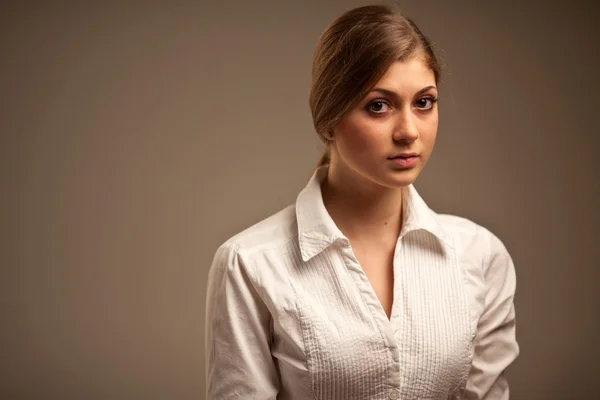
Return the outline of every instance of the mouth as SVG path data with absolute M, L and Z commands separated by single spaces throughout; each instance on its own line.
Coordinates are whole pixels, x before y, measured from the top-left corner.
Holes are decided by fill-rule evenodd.
M 416 166 L 418 162 L 419 156 L 417 153 L 399 153 L 388 158 L 394 166 L 403 169 L 408 169 L 412 168 Z
M 414 157 L 418 157 L 418 154 L 416 153 L 399 153 L 387 158 L 390 159 L 397 159 L 399 158 L 406 159 Z

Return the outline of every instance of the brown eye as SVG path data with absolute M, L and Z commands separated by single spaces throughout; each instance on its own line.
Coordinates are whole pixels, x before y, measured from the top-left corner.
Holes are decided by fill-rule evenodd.
M 416 106 L 421 109 L 426 110 L 433 108 L 433 103 L 437 102 L 437 98 L 429 97 L 425 97 L 418 99 L 416 102 Z
M 368 110 L 374 113 L 384 113 L 388 110 L 385 108 L 390 106 L 384 101 L 379 100 L 377 101 L 371 102 L 367 107 Z

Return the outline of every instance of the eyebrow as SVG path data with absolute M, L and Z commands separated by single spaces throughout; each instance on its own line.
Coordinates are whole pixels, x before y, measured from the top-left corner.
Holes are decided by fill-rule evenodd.
M 391 90 L 377 87 L 377 88 L 372 89 L 371 93 L 372 92 L 380 92 L 396 98 L 400 97 L 397 93 Z M 434 86 L 428 86 L 426 87 L 421 89 L 414 95 L 417 96 L 431 89 L 436 89 L 436 87 Z

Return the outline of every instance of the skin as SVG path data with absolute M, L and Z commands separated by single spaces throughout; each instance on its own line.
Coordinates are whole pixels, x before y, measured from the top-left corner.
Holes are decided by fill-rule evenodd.
M 328 211 L 335 223 L 350 241 L 354 252 L 389 317 L 393 300 L 393 257 L 395 246 L 402 227 L 402 188 L 412 184 L 425 166 L 433 150 L 438 127 L 437 87 L 434 74 L 426 65 L 421 57 L 416 56 L 408 60 L 394 62 L 375 86 L 333 129 L 330 144 L 330 165 L 327 178 L 322 185 L 323 200 Z M 418 154 L 416 166 L 408 168 L 400 168 L 387 158 L 396 154 L 408 152 Z M 377 88 L 386 89 L 380 92 Z

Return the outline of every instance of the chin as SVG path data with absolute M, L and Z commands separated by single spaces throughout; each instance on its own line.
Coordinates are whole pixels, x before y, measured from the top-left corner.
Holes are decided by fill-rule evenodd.
M 391 168 L 388 166 L 372 165 L 365 168 L 359 168 L 358 166 L 350 167 L 351 171 L 363 180 L 369 181 L 386 188 L 394 189 L 398 189 L 409 186 L 415 181 L 422 169 L 419 165 L 409 168 L 402 169 L 400 168 Z
M 415 181 L 421 171 L 417 168 L 409 168 L 411 169 L 388 170 L 385 174 L 380 181 L 385 186 L 391 188 L 401 188 L 406 187 L 410 185 Z

